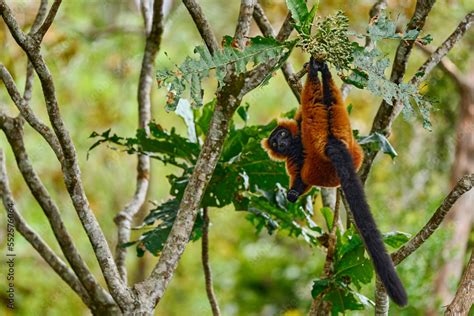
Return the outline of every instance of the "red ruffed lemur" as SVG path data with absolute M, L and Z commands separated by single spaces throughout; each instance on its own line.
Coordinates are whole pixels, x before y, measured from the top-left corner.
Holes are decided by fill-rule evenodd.
M 286 196 L 289 201 L 294 202 L 313 186 L 328 187 L 336 187 L 340 185 L 349 205 L 356 225 L 374 265 L 375 270 L 380 278 L 388 294 L 396 304 L 403 306 L 407 304 L 407 296 L 404 288 L 395 270 L 394 265 L 384 246 L 381 235 L 377 228 L 365 196 L 363 186 L 356 172 L 360 168 L 363 158 L 363 151 L 353 136 L 348 114 L 343 102 L 340 90 L 333 81 L 327 64 L 311 58 L 308 64 L 308 73 L 301 97 L 301 106 L 293 119 L 280 120 L 278 125 L 269 138 L 262 141 L 262 145 L 272 159 L 286 161 L 286 167 L 290 180 L 290 188 Z M 321 72 L 321 82 L 317 72 Z

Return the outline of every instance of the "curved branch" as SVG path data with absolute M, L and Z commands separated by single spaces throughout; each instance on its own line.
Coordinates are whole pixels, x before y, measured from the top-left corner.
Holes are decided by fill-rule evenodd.
M 62 162 L 64 158 L 62 151 L 57 138 L 53 131 L 38 118 L 34 113 L 28 104 L 28 101 L 22 98 L 10 74 L 3 64 L 0 63 L 0 77 L 4 84 L 12 100 L 20 112 L 22 116 L 29 124 L 34 129 L 46 140 L 54 152 L 59 161 Z M 31 85 L 29 88 L 28 85 L 25 89 L 25 95 L 28 90 L 31 95 Z M 31 77 L 28 73 L 27 78 Z M 27 83 L 29 80 L 27 79 Z
M 46 243 L 26 222 L 16 208 L 16 204 L 10 190 L 6 170 L 4 153 L 2 149 L 0 149 L 0 194 L 8 217 L 13 216 L 14 224 L 16 229 L 33 247 L 38 253 L 47 263 L 81 299 L 88 307 L 92 307 L 91 299 L 89 295 L 73 272 L 53 251 Z

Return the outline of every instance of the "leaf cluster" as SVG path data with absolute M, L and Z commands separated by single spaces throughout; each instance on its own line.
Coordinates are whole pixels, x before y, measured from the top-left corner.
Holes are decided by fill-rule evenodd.
M 288 186 L 288 178 L 285 171 L 284 164 L 270 160 L 259 143 L 276 127 L 275 119 L 268 124 L 257 126 L 245 126 L 237 129 L 233 122 L 230 128 L 229 135 L 224 145 L 222 154 L 201 202 L 201 207 L 222 207 L 232 204 L 236 210 L 248 212 L 247 218 L 256 228 L 259 233 L 265 227 L 270 234 L 277 230 L 285 231 L 292 236 L 302 236 L 305 241 L 313 245 L 317 243 L 316 235 L 321 229 L 311 220 L 312 208 L 311 198 L 318 190 L 313 190 L 306 199 L 302 199 L 297 203 L 293 204 L 286 202 L 286 191 L 282 188 Z M 125 138 L 112 133 L 108 130 L 100 134 L 94 133 L 90 136 L 96 140 L 91 149 L 101 144 L 107 144 L 130 154 L 145 154 L 164 163 L 178 167 L 182 171 L 179 175 L 171 174 L 167 176 L 170 186 L 170 199 L 151 210 L 141 228 L 146 230 L 138 240 L 130 242 L 124 246 L 136 244 L 139 257 L 145 249 L 156 255 L 160 253 L 173 224 L 183 195 L 200 151 L 200 141 L 209 127 L 211 116 L 215 102 L 213 101 L 201 108 L 192 110 L 190 106 L 179 111 L 184 116 L 191 116 L 189 131 L 195 131 L 198 137 L 195 143 L 177 134 L 173 127 L 169 133 L 156 123 L 149 124 L 150 136 L 143 129 L 139 129 L 134 137 Z M 195 240 L 201 237 L 202 218 L 199 213 L 191 238 Z M 246 123 L 248 106 L 239 108 L 238 115 Z
M 311 293 L 313 298 L 317 298 L 331 303 L 331 312 L 333 316 L 348 310 L 361 310 L 367 307 L 374 306 L 374 302 L 358 292 L 362 287 L 362 285 L 370 283 L 374 275 L 373 268 L 370 259 L 366 256 L 363 242 L 352 226 L 342 234 L 337 228 L 337 240 L 333 267 L 330 276 L 325 278 L 319 278 L 314 280 Z M 389 245 L 395 248 L 399 247 L 409 240 L 409 234 L 398 232 L 391 232 L 383 235 L 384 242 Z

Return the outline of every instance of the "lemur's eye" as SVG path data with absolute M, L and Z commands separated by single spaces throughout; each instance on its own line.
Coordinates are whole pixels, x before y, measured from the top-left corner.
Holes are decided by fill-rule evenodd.
M 275 142 L 273 142 L 272 145 L 273 147 L 277 147 L 277 143 Z
M 281 134 L 281 136 L 285 137 L 286 136 L 286 132 L 284 130 Z

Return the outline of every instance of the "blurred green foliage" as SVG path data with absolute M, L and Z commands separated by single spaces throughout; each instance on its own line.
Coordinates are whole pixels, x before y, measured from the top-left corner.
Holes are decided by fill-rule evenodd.
M 82 1 L 63 2 L 58 16 L 46 38 L 43 52 L 54 77 L 63 116 L 77 147 L 85 186 L 92 206 L 111 244 L 115 244 L 115 226 L 112 219 L 133 194 L 135 173 L 135 158 L 119 151 L 95 149 L 86 160 L 87 149 L 94 143 L 88 137 L 92 131 L 102 131 L 111 128 L 119 135 L 134 135 L 137 123 L 136 89 L 144 42 L 141 18 L 132 1 Z M 211 207 L 211 263 L 214 273 L 216 290 L 224 315 L 303 315 L 308 308 L 314 279 L 320 276 L 325 253 L 316 247 L 310 248 L 300 240 L 289 239 L 282 233 L 256 235 L 244 213 L 233 212 L 230 205 L 220 209 Z M 376 220 L 382 232 L 398 230 L 414 233 L 425 223 L 449 188 L 449 169 L 453 159 L 455 139 L 454 126 L 456 119 L 458 97 L 452 83 L 440 71 L 435 71 L 424 90 L 434 103 L 431 134 L 412 120 L 396 120 L 390 142 L 399 154 L 395 161 L 384 155 L 377 158 L 366 187 Z M 75 296 L 21 237 L 16 237 L 16 302 L 18 315 L 63 315 L 65 310 L 72 315 L 88 314 L 80 300 Z M 205 293 L 198 243 L 189 243 L 171 284 L 157 310 L 157 315 L 210 315 L 210 310 Z M 397 268 L 409 292 L 410 306 L 402 310 L 392 306 L 392 313 L 399 315 L 419 315 L 436 303 L 431 295 L 433 279 L 441 262 L 439 252 L 449 234 L 449 230 L 440 230 L 418 251 Z M 61 209 L 67 227 L 75 239 L 89 266 L 99 275 L 99 268 L 65 191 L 60 169 L 47 145 L 30 128 L 26 128 L 27 149 L 34 165 Z M 193 47 L 201 44 L 198 33 L 183 5 L 176 2 L 166 10 L 166 25 L 160 53 L 156 65 L 162 70 L 192 54 Z M 268 124 L 274 118 L 298 105 L 279 72 L 267 86 L 259 88 L 243 99 L 251 106 L 245 114 L 246 122 L 236 122 L 236 127 Z M 11 186 L 21 211 L 35 229 L 60 253 L 46 220 L 21 179 L 3 134 L 0 138 L 0 146 L 6 149 Z M 439 45 L 466 13 L 474 8 L 469 1 L 436 3 L 424 31 L 433 35 L 433 45 Z M 239 2 L 227 2 L 225 11 L 220 1 L 205 0 L 200 2 L 219 39 L 228 34 L 233 34 Z M 374 114 L 381 99 L 355 88 L 347 101 L 353 105 L 351 115 L 354 127 L 367 135 Z M 4 24 L 0 22 L 0 60 L 12 73 L 19 86 L 23 86 L 26 60 L 10 36 Z M 326 16 L 340 9 L 348 14 L 351 28 L 359 32 L 365 32 L 370 1 L 331 1 L 319 6 L 318 15 Z M 188 129 L 180 117 L 163 109 L 167 94 L 161 90 L 153 89 L 154 120 L 168 132 L 174 127 L 177 135 L 185 138 Z M 152 167 L 154 173 L 149 198 L 154 201 L 169 201 L 171 186 L 163 176 L 173 172 L 178 178 L 182 173 L 182 168 L 154 160 Z M 156 258 L 147 254 L 138 260 L 132 251 L 127 260 L 131 281 L 139 280 L 148 274 Z M 26 30 L 33 20 L 37 4 L 26 0 L 9 1 L 21 23 Z M 474 41 L 471 33 L 449 55 L 462 69 L 468 63 Z M 402 1 L 389 1 L 389 11 L 397 24 L 403 26 L 414 7 Z M 272 23 L 279 26 L 286 14 L 285 1 L 262 1 Z M 47 122 L 39 83 L 35 81 L 32 108 Z M 424 54 L 414 51 L 408 70 L 409 77 L 425 59 Z M 392 58 L 398 41 L 380 44 L 383 55 Z M 296 51 L 289 58 L 298 70 L 306 60 L 306 56 Z M 0 103 L 7 105 L 11 115 L 17 112 L 8 97 L 2 92 Z M 314 212 L 314 222 L 324 228 L 325 221 L 321 212 Z M 361 289 L 364 296 L 373 297 L 373 282 Z M 215 91 L 215 82 L 203 81 L 204 91 Z M 213 96 L 209 92 L 202 102 L 210 102 Z M 252 26 L 252 36 L 258 35 L 257 28 Z M 137 230 L 132 238 L 137 239 L 142 232 Z M 369 315 L 374 312 L 369 309 L 360 313 Z M 198 124 L 196 130 L 207 130 Z M 314 207 L 321 208 L 320 200 Z

